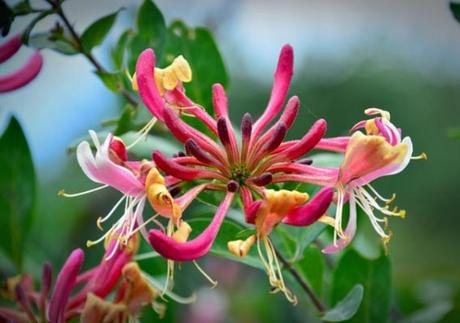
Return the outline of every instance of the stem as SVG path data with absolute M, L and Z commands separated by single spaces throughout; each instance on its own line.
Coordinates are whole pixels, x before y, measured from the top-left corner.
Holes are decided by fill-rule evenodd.
M 59 1 L 46 0 L 53 8 L 57 14 L 62 20 L 64 24 L 70 33 L 77 47 L 77 50 L 86 57 L 98 72 L 103 73 L 107 73 L 107 71 L 97 60 L 92 54 L 91 52 L 86 52 L 83 48 L 81 38 L 73 27 L 65 14 Z M 122 88 L 120 92 L 125 99 L 130 103 L 135 106 L 139 105 L 138 104 L 137 100 L 134 98 L 132 96 L 126 89 Z
M 307 282 L 305 280 L 299 273 L 285 257 L 274 247 L 274 249 L 279 260 L 283 263 L 284 267 L 288 270 L 293 277 L 307 294 L 318 311 L 321 314 L 325 312 L 326 308 L 319 298 L 314 292 Z

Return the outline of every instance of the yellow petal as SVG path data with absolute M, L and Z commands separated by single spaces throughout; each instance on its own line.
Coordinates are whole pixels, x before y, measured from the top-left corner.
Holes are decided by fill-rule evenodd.
M 190 66 L 187 60 L 181 55 L 180 55 L 173 61 L 172 65 L 171 65 L 178 79 L 183 82 L 190 82 L 192 79 L 192 71 Z

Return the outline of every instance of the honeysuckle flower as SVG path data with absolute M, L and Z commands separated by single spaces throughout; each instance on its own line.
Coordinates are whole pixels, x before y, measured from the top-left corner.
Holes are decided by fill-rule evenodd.
M 177 185 L 183 182 L 193 182 L 199 185 L 205 185 L 203 189 L 225 192 L 225 196 L 207 228 L 195 238 L 188 241 L 177 239 L 159 230 L 150 230 L 149 237 L 150 243 L 156 251 L 168 259 L 176 261 L 192 261 L 208 253 L 235 196 L 239 196 L 243 204 L 246 222 L 256 225 L 257 236 L 243 241 L 234 241 L 229 243 L 229 249 L 237 255 L 244 256 L 255 241 L 264 241 L 269 261 L 265 261 L 261 253 L 271 283 L 275 289 L 283 291 L 291 302 L 296 298 L 285 287 L 277 267 L 276 255 L 268 237 L 272 227 L 284 221 L 290 225 L 310 225 L 324 214 L 332 200 L 332 189 L 328 189 L 308 202 L 308 195 L 294 191 L 286 191 L 274 192 L 265 188 L 268 184 L 285 181 L 283 177 L 290 175 L 280 167 L 288 163 L 291 167 L 306 167 L 302 158 L 322 140 L 326 130 L 326 122 L 322 119 L 316 121 L 306 134 L 299 141 L 283 143 L 283 139 L 294 121 L 299 108 L 299 99 L 294 96 L 288 102 L 278 121 L 266 129 L 276 116 L 282 109 L 293 73 L 293 50 L 288 44 L 282 48 L 275 74 L 271 96 L 265 111 L 257 121 L 253 122 L 250 114 L 245 114 L 241 123 L 241 143 L 239 144 L 228 114 L 227 98 L 223 88 L 219 83 L 213 86 L 213 105 L 216 118 L 211 118 L 207 113 L 205 118 L 197 117 L 220 139 L 220 144 L 205 134 L 193 128 L 180 119 L 180 115 L 170 108 L 156 85 L 154 73 L 155 57 L 151 49 L 145 50 L 137 60 L 136 77 L 140 95 L 144 103 L 155 116 L 164 123 L 175 137 L 184 144 L 187 154 L 169 158 L 155 150 L 152 156 L 156 168 L 181 181 Z M 321 185 L 337 177 L 337 171 L 322 170 L 308 175 L 311 183 Z M 280 207 L 285 196 L 300 198 L 286 208 Z M 323 145 L 332 147 L 343 145 L 343 141 L 331 143 L 327 141 Z
M 42 67 L 43 63 L 43 57 L 37 50 L 28 60 L 26 64 L 25 64 L 17 70 L 7 75 L 0 76 L 0 93 L 13 91 L 26 85 L 31 81 L 36 78 Z M 7 60 L 17 52 L 22 45 L 21 37 L 20 35 L 16 35 L 0 46 L 0 64 Z

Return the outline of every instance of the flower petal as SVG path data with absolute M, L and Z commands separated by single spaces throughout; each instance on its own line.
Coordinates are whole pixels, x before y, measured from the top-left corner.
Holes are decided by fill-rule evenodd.
M 24 86 L 34 79 L 40 71 L 43 64 L 43 60 L 42 56 L 39 52 L 35 52 L 29 59 L 28 62 L 16 71 L 9 74 L 5 76 L 0 76 L 0 92 L 7 92 L 15 90 Z
M 71 291 L 75 285 L 78 274 L 79 273 L 84 260 L 84 252 L 80 249 L 75 249 L 67 259 L 58 275 L 56 284 L 51 297 L 48 309 L 48 318 L 51 323 L 64 323 L 64 316 L 67 302 L 70 295 Z
M 296 208 L 287 214 L 285 218 L 283 219 L 283 223 L 288 224 L 294 226 L 307 226 L 312 224 L 318 220 L 322 215 L 324 215 L 332 201 L 333 195 L 333 188 L 323 188 L 310 200 L 304 205 Z
M 11 38 L 3 44 L 0 47 L 0 63 L 2 63 L 7 60 L 12 56 L 21 48 L 22 44 L 20 33 Z
M 208 227 L 196 238 L 187 242 L 183 243 L 177 241 L 172 238 L 167 236 L 162 232 L 158 230 L 151 230 L 149 234 L 149 240 L 153 248 L 161 255 L 169 259 L 177 261 L 189 261 L 194 260 L 206 254 L 211 247 L 216 237 L 220 227 L 231 204 L 233 199 L 234 193 L 228 193 L 225 197 Z
M 136 77 L 140 95 L 142 100 L 148 109 L 155 117 L 161 121 L 163 121 L 163 111 L 165 108 L 165 104 L 163 99 L 158 91 L 157 86 L 155 80 L 154 72 L 155 66 L 155 52 L 151 49 L 145 49 L 140 55 L 137 61 L 136 68 Z
M 335 253 L 345 248 L 352 240 L 355 235 L 356 231 L 357 218 L 355 198 L 352 194 L 349 201 L 350 209 L 350 214 L 348 223 L 346 228 L 344 232 L 344 238 L 339 239 L 335 244 L 329 245 L 322 249 L 322 252 L 326 254 Z
M 278 114 L 286 97 L 293 73 L 293 48 L 289 45 L 284 45 L 280 53 L 278 63 L 274 77 L 274 82 L 269 102 L 264 112 L 254 125 L 253 137 L 257 138 L 266 125 L 270 123 L 273 118 Z

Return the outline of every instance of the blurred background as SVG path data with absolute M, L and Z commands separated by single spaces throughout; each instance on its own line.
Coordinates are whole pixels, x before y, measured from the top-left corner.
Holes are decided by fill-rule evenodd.
M 426 0 L 412 1 L 303 1 L 299 0 L 269 1 L 214 0 L 174 1 L 156 0 L 167 21 L 178 17 L 193 26 L 207 26 L 213 31 L 230 75 L 230 104 L 233 120 L 237 125 L 243 113 L 249 111 L 255 117 L 267 102 L 278 53 L 283 44 L 290 43 L 295 49 L 295 75 L 290 94 L 299 96 L 302 104 L 301 113 L 290 136 L 297 137 L 319 116 L 328 119 L 328 136 L 345 135 L 350 127 L 363 118 L 363 109 L 374 106 L 391 111 L 392 119 L 414 142 L 415 155 L 425 151 L 429 157 L 428 161 L 415 161 L 400 175 L 379 180 L 375 186 L 386 195 L 397 192 L 397 205 L 409 211 L 406 220 L 392 219 L 391 226 L 394 236 L 390 244 L 390 252 L 396 296 L 402 313 L 416 310 L 428 285 L 436 283 L 439 288 L 452 289 L 460 283 L 459 228 L 460 140 L 449 137 L 448 130 L 460 125 L 460 25 L 454 20 L 446 2 Z M 18 117 L 26 133 L 33 155 L 40 189 L 39 204 L 32 236 L 28 242 L 33 257 L 25 267 L 38 271 L 38 266 L 45 258 L 61 264 L 71 249 L 84 244 L 94 231 L 94 213 L 106 213 L 109 208 L 103 201 L 113 201 L 116 197 L 107 192 L 81 199 L 63 200 L 55 194 L 62 188 L 77 191 L 93 186 L 77 167 L 74 155 L 67 154 L 67 148 L 90 129 L 100 129 L 102 120 L 111 118 L 119 113 L 119 105 L 114 95 L 108 91 L 92 72 L 92 66 L 80 56 L 68 57 L 44 50 L 45 65 L 37 80 L 17 92 L 0 95 L 0 129 L 4 128 L 12 114 Z M 203 312 L 230 322 L 276 321 L 289 318 L 304 322 L 307 314 L 298 309 L 294 310 L 279 296 L 268 297 L 264 274 L 225 261 L 209 259 L 207 267 L 211 273 L 218 273 L 220 268 L 227 268 L 225 275 L 215 275 L 223 282 L 215 289 L 202 288 L 199 302 L 190 307 L 168 304 L 168 318 L 177 320 L 206 322 Z M 115 29 L 95 54 L 105 65 L 111 64 L 107 54 L 122 29 L 132 21 L 138 2 L 116 0 L 68 0 L 65 9 L 77 29 L 81 30 L 97 18 L 122 6 L 126 8 L 121 14 Z M 31 51 L 23 48 L 18 56 L 0 67 L 1 74 L 11 71 L 22 64 Z M 14 23 L 12 34 L 23 29 L 28 21 L 18 20 Z M 53 22 L 44 20 L 36 29 L 48 30 Z M 366 235 L 367 220 L 363 222 L 361 235 Z M 362 249 L 371 256 L 375 251 Z

